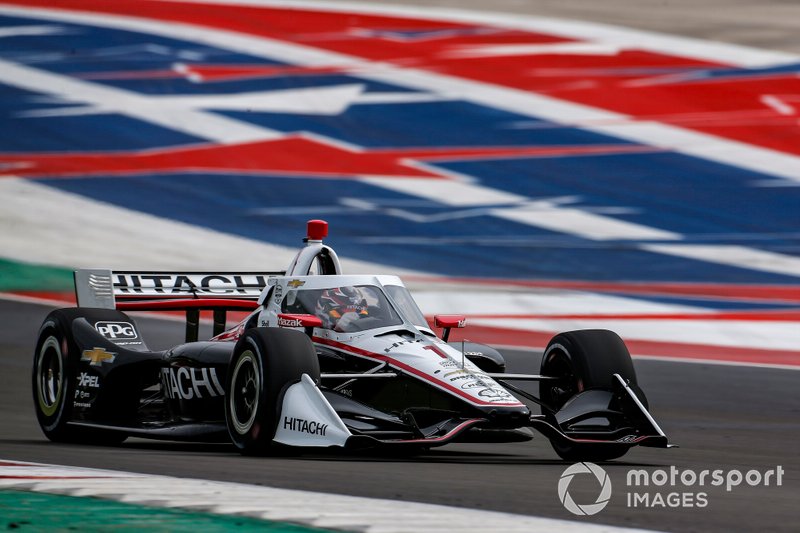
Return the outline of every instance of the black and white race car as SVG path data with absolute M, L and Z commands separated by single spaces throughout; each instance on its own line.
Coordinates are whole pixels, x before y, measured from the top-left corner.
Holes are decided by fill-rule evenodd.
M 295 448 L 427 448 L 453 442 L 504 442 L 530 440 L 536 429 L 549 439 L 558 455 L 567 460 L 606 460 L 621 457 L 633 446 L 669 447 L 666 436 L 650 414 L 625 345 L 615 333 L 604 330 L 571 331 L 554 336 L 544 352 L 540 375 L 506 374 L 502 354 L 486 345 L 447 342 L 451 328 L 465 327 L 463 315 L 435 316 L 434 327 L 443 329 L 442 338 L 437 337 L 401 280 L 393 275 L 343 275 L 336 253 L 321 240 L 328 235 L 325 221 L 310 221 L 305 245 L 284 272 L 212 273 L 114 272 L 107 270 L 78 270 L 75 274 L 78 307 L 51 311 L 41 327 L 34 357 L 32 386 L 37 419 L 49 440 L 113 444 L 132 436 L 171 440 L 232 441 L 244 454 L 260 454 Z M 186 342 L 165 351 L 150 351 L 128 310 L 180 310 L 186 312 Z M 213 311 L 214 337 L 198 341 L 201 310 Z M 250 312 L 236 327 L 225 330 L 227 311 Z M 538 397 L 512 384 L 524 380 L 539 381 Z M 535 415 L 520 399 L 540 407 Z

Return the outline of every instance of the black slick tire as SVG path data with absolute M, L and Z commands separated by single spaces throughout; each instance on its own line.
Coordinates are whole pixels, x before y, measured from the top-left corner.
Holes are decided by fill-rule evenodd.
M 613 374 L 618 374 L 629 382 L 638 394 L 637 380 L 630 354 L 622 339 L 614 332 L 606 330 L 580 330 L 557 334 L 549 343 L 542 358 L 541 375 L 558 377 L 558 380 L 540 381 L 540 397 L 542 401 L 556 411 L 578 393 L 591 389 L 613 389 Z M 551 443 L 555 451 L 562 459 L 570 461 L 605 461 L 615 459 L 625 455 L 630 447 L 624 444 L 569 444 L 560 442 L 553 439 Z
M 246 331 L 239 340 L 233 352 L 226 379 L 226 390 L 225 409 L 227 426 L 232 441 L 242 454 L 249 455 L 273 454 L 283 452 L 283 447 L 272 442 L 279 421 L 280 411 L 285 391 L 289 386 L 299 381 L 304 373 L 317 382 L 320 374 L 318 358 L 312 342 L 305 334 L 297 330 L 274 328 L 254 328 Z

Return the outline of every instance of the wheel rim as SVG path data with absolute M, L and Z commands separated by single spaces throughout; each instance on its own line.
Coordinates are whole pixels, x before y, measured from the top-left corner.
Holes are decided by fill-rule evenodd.
M 229 402 L 229 411 L 234 428 L 240 434 L 246 434 L 251 428 L 255 420 L 258 409 L 260 385 L 260 373 L 257 359 L 253 351 L 247 350 L 241 354 L 233 370 Z
M 59 405 L 63 391 L 63 379 L 62 354 L 59 341 L 52 336 L 46 339 L 40 350 L 37 368 L 37 393 L 40 409 L 45 416 L 53 416 Z
M 568 357 L 565 350 L 561 347 L 555 347 L 545 354 L 545 365 L 543 365 L 542 374 L 558 378 L 549 383 L 548 393 L 546 398 L 542 398 L 546 403 L 556 410 L 560 409 L 568 400 L 577 394 L 581 390 L 581 386 Z

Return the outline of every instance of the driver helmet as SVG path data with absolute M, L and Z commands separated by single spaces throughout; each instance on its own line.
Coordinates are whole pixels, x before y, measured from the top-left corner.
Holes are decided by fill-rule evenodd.
M 355 287 L 339 287 L 341 288 L 327 289 L 322 292 L 317 302 L 316 309 L 316 313 L 323 322 L 323 327 L 330 329 L 334 329 L 338 322 L 345 314 L 354 313 L 359 318 L 368 316 L 368 313 L 366 301 Z

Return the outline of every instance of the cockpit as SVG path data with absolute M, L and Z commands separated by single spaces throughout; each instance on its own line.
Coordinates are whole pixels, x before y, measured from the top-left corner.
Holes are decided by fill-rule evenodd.
M 324 288 L 310 288 L 300 287 L 288 290 L 283 297 L 280 306 L 280 313 L 317 315 L 322 322 L 323 328 L 345 333 L 350 333 L 392 326 L 399 326 L 406 322 L 427 329 L 428 325 L 422 313 L 405 287 L 394 285 L 378 286 L 365 284 L 363 285 L 347 285 Z

